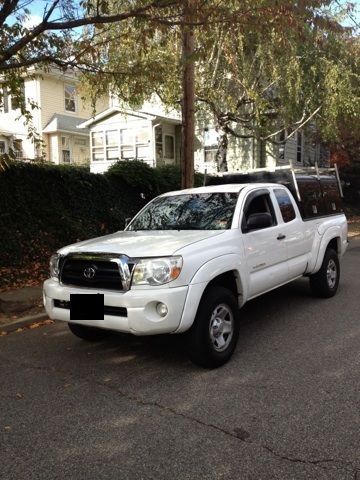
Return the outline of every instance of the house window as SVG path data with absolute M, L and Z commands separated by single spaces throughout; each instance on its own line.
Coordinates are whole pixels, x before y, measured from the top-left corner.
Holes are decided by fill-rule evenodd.
M 104 152 L 103 148 L 93 148 L 92 155 L 93 162 L 94 161 L 103 161 L 104 159 Z
M 136 157 L 138 159 L 144 159 L 149 158 L 150 154 L 150 135 L 149 128 L 145 126 L 140 128 L 136 131 L 135 137 Z
M 8 113 L 9 111 L 9 100 L 8 91 L 6 87 L 3 87 L 2 92 L 3 100 L 2 98 L 3 108 L 4 113 Z
M 74 86 L 72 85 L 65 85 L 65 91 L 64 89 L 65 99 L 65 111 L 72 112 L 76 112 L 76 90 Z
M 125 160 L 131 159 L 135 157 L 134 144 L 134 133 L 132 129 L 123 129 L 120 131 L 121 147 L 121 158 Z
M 137 144 L 145 144 L 149 143 L 150 139 L 149 135 L 149 131 L 148 127 L 143 127 L 141 128 L 140 128 L 136 131 L 135 140 Z
M 62 150 L 62 159 L 63 163 L 67 164 L 71 163 L 70 154 L 70 150 Z
M 22 144 L 22 140 L 18 139 L 17 139 L 13 141 L 13 148 L 15 156 L 15 158 L 19 160 L 22 158 L 23 158 Z
M 102 132 L 93 132 L 91 133 L 92 145 L 92 160 L 95 161 L 103 161 L 104 159 L 104 133 Z
M 282 130 L 279 136 L 279 141 L 282 142 L 279 146 L 279 160 L 284 160 L 285 158 L 285 146 L 286 148 L 285 139 L 285 130 Z
M 164 140 L 164 148 L 165 158 L 170 159 L 174 159 L 175 157 L 175 140 L 173 135 L 165 135 Z
M 115 160 L 119 159 L 119 134 L 117 130 L 110 130 L 105 132 L 106 146 L 106 159 L 109 160 Z
M 0 154 L 5 154 L 5 143 L 4 141 L 0 141 Z
M 62 136 L 61 139 L 62 158 L 62 162 L 65 163 L 71 163 L 70 146 L 70 140 L 68 136 Z
M 11 97 L 11 108 L 12 110 L 16 110 L 20 108 L 21 102 L 25 100 L 25 86 L 23 82 L 22 83 L 20 88 L 20 92 L 17 94 L 12 94 Z
M 162 132 L 162 128 L 161 126 L 157 126 L 155 129 L 155 146 L 156 156 L 156 160 L 162 160 L 163 156 L 163 151 Z
M 298 163 L 302 162 L 303 152 L 303 136 L 301 131 L 298 131 L 297 134 L 297 150 L 296 159 Z
M 118 139 L 118 131 L 116 130 L 108 130 L 110 131 L 106 131 L 106 145 L 109 146 L 117 146 L 119 142 Z
M 119 158 L 119 154 L 118 147 L 112 147 L 106 149 L 106 156 L 107 160 L 116 160 Z
M 204 130 L 204 146 L 207 147 L 213 147 L 217 145 L 218 143 L 218 133 L 215 128 L 211 128 L 207 127 Z
M 204 161 L 207 163 L 212 163 L 216 162 L 216 157 L 217 149 L 212 146 L 205 146 L 204 149 Z
M 92 135 L 92 146 L 95 147 L 102 147 L 104 144 L 104 139 L 103 132 L 93 132 Z
M 92 161 L 101 161 L 105 160 L 113 161 L 121 159 L 128 160 L 136 158 L 141 159 L 149 158 L 150 154 L 150 129 L 147 125 L 143 127 L 138 127 L 108 130 L 101 132 L 91 132 L 92 146 Z

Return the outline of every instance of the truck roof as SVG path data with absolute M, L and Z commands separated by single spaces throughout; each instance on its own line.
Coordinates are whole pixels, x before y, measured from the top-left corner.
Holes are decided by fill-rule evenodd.
M 250 186 L 255 186 L 260 188 L 263 187 L 279 187 L 279 184 L 273 183 L 255 183 L 257 184 L 249 183 L 240 183 L 238 184 L 230 183 L 228 184 L 223 184 L 207 186 L 198 187 L 187 189 L 169 192 L 162 195 L 165 196 L 184 194 L 209 193 L 213 192 L 216 193 L 226 192 L 233 193 L 237 193 L 244 188 Z

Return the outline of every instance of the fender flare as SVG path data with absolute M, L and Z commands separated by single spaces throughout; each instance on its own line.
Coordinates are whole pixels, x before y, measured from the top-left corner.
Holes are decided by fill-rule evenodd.
M 315 263 L 314 268 L 311 269 L 311 274 L 316 273 L 321 267 L 324 258 L 325 252 L 331 240 L 339 238 L 341 239 L 341 230 L 340 226 L 332 226 L 327 229 L 322 236 Z M 337 253 L 339 253 L 338 251 L 337 249 Z M 339 245 L 338 248 L 339 250 Z
M 180 323 L 175 333 L 180 333 L 189 329 L 193 323 L 197 312 L 200 301 L 206 288 L 211 281 L 222 274 L 230 271 L 234 271 L 238 288 L 239 295 L 238 299 L 240 308 L 245 303 L 247 296 L 247 286 L 242 267 L 243 265 L 239 258 L 239 254 L 226 254 L 210 260 L 201 266 L 196 272 L 190 282 L 188 291 Z

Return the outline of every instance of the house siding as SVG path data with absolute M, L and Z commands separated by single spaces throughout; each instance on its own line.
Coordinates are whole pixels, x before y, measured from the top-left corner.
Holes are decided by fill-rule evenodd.
M 90 102 L 86 103 L 81 99 L 81 93 L 79 90 L 76 95 L 76 112 L 71 112 L 65 109 L 65 85 L 71 85 L 77 87 L 78 85 L 76 78 L 64 76 L 59 78 L 44 75 L 40 80 L 40 94 L 41 116 L 41 128 L 44 128 L 50 120 L 54 113 L 83 118 L 88 118 L 93 115 L 93 111 Z M 108 107 L 108 99 L 104 98 L 100 98 L 97 102 L 95 111 L 100 112 L 104 110 Z
M 70 84 L 76 87 L 79 83 L 75 75 L 63 74 L 59 72 L 55 72 L 24 78 L 25 96 L 27 101 L 35 102 L 39 108 L 31 109 L 33 119 L 32 124 L 43 141 L 43 154 L 47 160 L 59 163 L 62 158 L 60 148 L 61 132 L 56 132 L 49 134 L 43 132 L 44 127 L 48 124 L 55 113 L 71 117 L 88 118 L 94 114 L 90 102 L 84 102 L 81 98 L 81 92 L 76 93 L 76 112 L 65 111 L 65 85 Z M 26 125 L 19 109 L 12 111 L 10 107 L 7 113 L 0 111 L 0 133 L 3 137 L 6 144 L 6 151 L 11 146 L 14 140 L 22 140 L 22 156 L 27 159 L 34 159 L 39 155 L 31 139 L 28 139 L 28 125 Z M 78 135 L 71 132 L 66 133 L 70 138 L 73 163 L 89 163 L 89 140 L 87 136 L 86 146 L 82 145 L 84 137 L 80 130 Z M 109 101 L 108 97 L 100 97 L 96 104 L 96 111 L 100 112 L 108 108 Z M 9 97 L 9 107 L 11 106 Z M 57 141 L 57 147 L 54 146 Z

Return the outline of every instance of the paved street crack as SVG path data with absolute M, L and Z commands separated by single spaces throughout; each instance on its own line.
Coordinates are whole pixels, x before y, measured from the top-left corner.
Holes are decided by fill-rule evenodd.
M 324 470 L 334 469 L 347 471 L 353 475 L 353 480 L 360 480 L 360 467 L 354 465 L 350 462 L 332 458 L 314 459 L 307 459 L 291 456 L 278 452 L 271 447 L 263 443 L 251 440 L 250 436 L 246 435 L 239 435 L 238 429 L 234 429 L 234 431 L 228 430 L 213 423 L 207 422 L 163 404 L 156 401 L 145 400 L 139 396 L 129 393 L 114 386 L 108 383 L 86 377 L 81 380 L 91 385 L 95 384 L 101 387 L 114 392 L 124 398 L 141 406 L 152 407 L 197 424 L 203 427 L 212 429 L 247 445 L 254 448 L 261 449 L 279 460 L 294 463 L 318 467 Z M 46 371 L 53 374 L 67 375 L 75 379 L 73 372 L 69 372 L 52 367 L 48 367 L 36 366 L 15 361 L 0 355 L 1 360 L 25 369 L 29 369 L 37 371 Z

